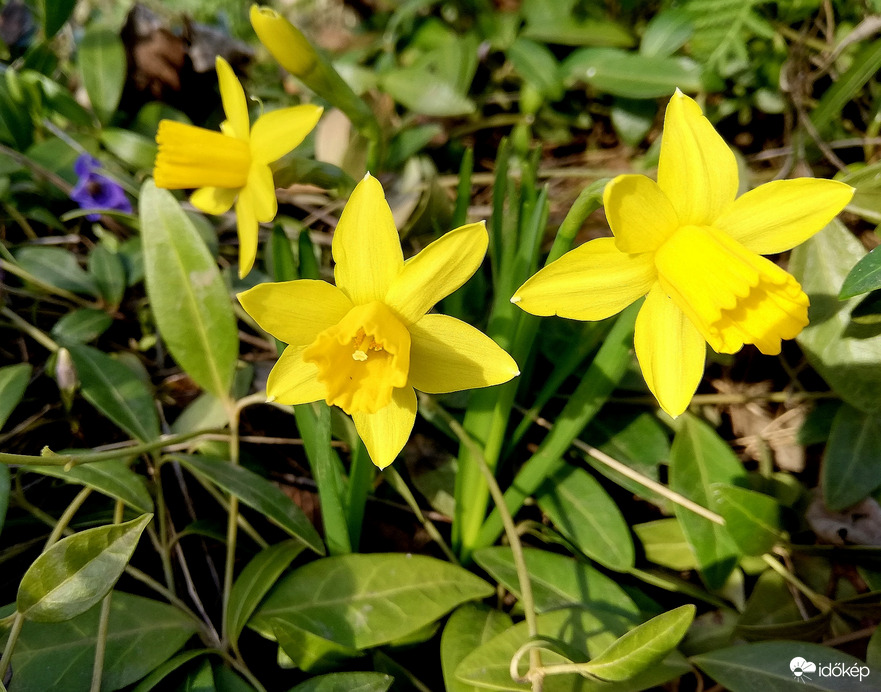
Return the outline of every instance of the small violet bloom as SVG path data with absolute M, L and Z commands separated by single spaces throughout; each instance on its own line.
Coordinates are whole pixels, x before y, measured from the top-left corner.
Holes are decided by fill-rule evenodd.
M 314 279 L 261 284 L 238 295 L 243 307 L 263 329 L 288 345 L 269 375 L 266 395 L 281 404 L 300 404 L 323 400 L 350 414 L 373 462 L 382 469 L 392 463 L 408 439 L 416 417 L 417 401 L 414 388 L 433 394 L 501 384 L 520 374 L 512 357 L 478 329 L 447 315 L 427 314 L 434 304 L 464 284 L 482 264 L 489 240 L 483 223 L 469 224 L 447 233 L 405 262 L 391 212 L 378 181 L 368 175 L 356 186 L 340 218 L 332 240 L 335 285 Z
M 78 181 L 69 194 L 70 198 L 78 204 L 81 209 L 115 210 L 132 214 L 132 207 L 121 186 L 117 183 L 99 172 L 102 168 L 99 161 L 87 153 L 83 153 L 79 156 L 74 164 L 74 171 L 78 177 Z M 87 219 L 91 221 L 99 221 L 100 213 L 86 214 Z
M 218 132 L 170 120 L 160 121 L 156 138 L 158 150 L 154 168 L 154 177 L 157 187 L 168 189 L 198 188 L 189 199 L 192 204 L 205 213 L 217 215 L 225 213 L 235 204 L 239 244 L 239 276 L 244 277 L 252 268 L 256 255 L 259 222 L 270 222 L 277 214 L 277 201 L 272 171 L 269 165 L 297 147 L 317 123 L 322 111 L 320 107 L 309 104 L 283 108 L 265 113 L 250 125 L 245 93 L 231 66 L 222 57 L 216 57 L 216 66 L 222 102 L 226 118 Z
M 754 344 L 766 356 L 781 352 L 781 340 L 795 338 L 808 323 L 808 299 L 795 278 L 762 255 L 784 252 L 807 240 L 833 219 L 850 201 L 854 189 L 840 182 L 810 178 L 772 181 L 738 197 L 738 172 L 736 158 L 693 100 L 677 90 L 667 107 L 656 182 L 642 175 L 618 175 L 605 188 L 603 202 L 613 237 L 589 241 L 541 270 L 522 285 L 511 300 L 529 313 L 595 321 L 615 314 L 645 295 L 635 324 L 635 351 L 646 382 L 663 410 L 674 417 L 685 411 L 703 376 L 707 342 L 718 353 L 734 354 L 745 344 Z

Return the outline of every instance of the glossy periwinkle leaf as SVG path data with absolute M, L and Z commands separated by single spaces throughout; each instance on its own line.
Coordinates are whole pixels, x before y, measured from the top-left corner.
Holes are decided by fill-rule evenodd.
M 835 415 L 825 451 L 821 471 L 823 497 L 827 507 L 834 511 L 839 511 L 857 503 L 866 497 L 881 484 L 881 465 L 878 460 L 878 453 L 881 448 L 881 414 L 865 413 L 844 404 Z
M 107 305 L 113 308 L 118 307 L 123 297 L 126 285 L 126 274 L 124 262 L 120 254 L 112 251 L 103 244 L 99 244 L 90 253 L 88 261 L 88 270 L 97 283 L 102 297 Z
M 0 368 L 0 430 L 4 426 L 9 416 L 22 399 L 32 372 L 32 367 L 26 363 L 19 363 Z
M 862 692 L 879 689 L 878 681 L 872 679 L 872 672 L 865 663 L 854 657 L 833 648 L 807 642 L 787 641 L 774 641 L 731 647 L 695 656 L 689 659 L 724 688 L 733 692 L 754 692 L 758 690 L 777 692 L 804 690 L 833 690 L 839 692 Z M 831 675 L 833 665 L 849 671 L 854 670 L 855 674 Z
M 459 664 L 469 653 L 512 626 L 513 622 L 508 614 L 481 603 L 466 603 L 455 610 L 448 619 L 441 638 L 440 653 L 445 688 L 447 692 L 474 692 L 475 688 L 458 680 L 455 675 L 455 671 Z
M 808 315 L 811 322 L 796 339 L 812 366 L 845 402 L 866 412 L 881 412 L 881 369 L 877 366 L 881 359 L 881 337 L 875 325 L 858 324 L 851 319 L 851 314 L 861 299 L 855 298 L 840 302 L 838 295 L 844 281 L 851 269 L 866 253 L 858 239 L 839 221 L 833 220 L 823 230 L 793 250 L 790 261 L 790 271 L 798 279 L 811 301 Z
M 70 312 L 61 317 L 53 326 L 50 333 L 53 338 L 60 342 L 67 344 L 78 343 L 78 344 L 87 343 L 96 339 L 112 325 L 113 319 L 106 311 L 89 308 L 81 308 Z
M 283 653 L 292 665 L 308 672 L 325 672 L 338 668 L 340 663 L 362 656 L 361 651 L 328 639 L 280 618 L 270 618 L 268 631 L 264 629 L 260 632 L 277 640 L 280 650 L 280 658 Z
M 127 366 L 95 348 L 80 344 L 68 344 L 68 350 L 75 366 L 84 398 L 108 418 L 132 436 L 143 441 L 152 441 L 160 436 L 159 420 L 152 394 L 142 380 Z
M 745 475 L 743 468 L 727 443 L 707 424 L 692 416 L 684 416 L 671 448 L 669 478 L 670 488 L 707 509 L 712 509 L 713 498 L 711 484 L 716 483 L 734 484 L 735 480 Z M 740 551 L 724 527 L 676 504 L 675 513 L 698 561 L 699 568 L 706 583 L 711 589 L 720 589 L 738 562 Z
M 632 678 L 664 658 L 680 642 L 694 618 L 696 607 L 689 603 L 655 617 L 626 633 L 606 650 L 583 667 L 584 671 L 604 680 L 613 681 L 622 681 Z
M 57 622 L 71 619 L 85 612 L 99 601 L 111 590 L 123 571 L 135 549 L 141 534 L 152 518 L 153 514 L 145 514 L 126 523 L 87 529 L 59 541 L 38 557 L 27 570 L 20 584 L 16 602 L 18 611 L 27 619 L 38 622 Z
M 760 555 L 766 553 L 781 539 L 780 508 L 776 500 L 772 497 L 749 489 L 721 483 L 715 483 L 710 485 L 715 507 L 724 519 L 727 532 L 744 555 Z
M 94 28 L 87 31 L 79 42 L 78 51 L 78 61 L 84 85 L 94 111 L 102 123 L 107 123 L 115 112 L 121 96 L 126 74 L 126 59 L 124 46 L 118 34 L 108 29 Z
M 691 17 L 685 12 L 675 9 L 664 9 L 650 20 L 647 24 L 640 43 L 639 52 L 642 56 L 653 57 L 668 57 L 684 45 L 691 37 L 694 32 L 694 27 Z
M 299 568 L 283 579 L 272 592 L 252 619 L 251 625 L 262 633 L 271 634 L 271 620 L 276 619 L 286 621 L 336 643 L 354 649 L 370 648 L 399 639 L 428 625 L 462 603 L 489 596 L 493 591 L 489 584 L 461 567 L 428 556 L 397 554 L 349 554 L 320 559 Z
M 124 461 L 115 459 L 76 465 L 69 468 L 61 466 L 28 466 L 27 471 L 57 478 L 69 483 L 84 485 L 113 498 L 121 501 L 136 511 L 142 513 L 149 513 L 153 511 L 153 501 L 146 487 L 143 477 L 132 471 Z
M 626 521 L 615 503 L 594 477 L 582 469 L 567 465 L 550 477 L 540 489 L 536 497 L 539 506 L 550 518 L 556 528 L 575 544 L 577 548 L 593 560 L 613 570 L 626 571 L 634 565 L 634 552 L 632 538 Z
M 245 504 L 259 511 L 294 537 L 300 539 L 307 547 L 320 554 L 324 554 L 324 547 L 320 537 L 314 527 L 299 507 L 279 488 L 261 476 L 240 466 L 218 458 L 177 455 L 173 457 L 191 471 L 236 497 Z
M 151 179 L 142 186 L 140 212 L 147 293 L 150 298 L 153 314 L 162 337 L 174 358 L 196 383 L 219 398 L 228 397 L 237 358 L 238 336 L 233 309 L 225 285 L 215 262 L 194 226 L 170 192 L 157 188 Z
M 317 676 L 295 686 L 288 692 L 339 692 L 343 690 L 347 692 L 386 692 L 394 681 L 393 677 L 382 673 L 374 672 L 343 672 Z
M 42 246 L 24 246 L 15 253 L 15 258 L 19 265 L 36 279 L 51 286 L 76 293 L 86 294 L 97 297 L 100 293 L 98 285 L 94 278 L 81 267 L 75 254 L 60 247 Z
M 668 97 L 679 88 L 687 92 L 699 91 L 702 87 L 700 64 L 686 58 L 652 57 L 615 49 L 582 49 L 571 54 L 563 64 L 564 78 L 571 83 L 586 83 L 596 90 L 618 96 L 637 99 Z
M 697 567 L 697 562 L 678 519 L 674 517 L 670 517 L 634 525 L 633 530 L 641 542 L 646 559 L 659 565 L 680 571 L 693 569 Z
M 117 690 L 140 679 L 176 652 L 198 630 L 198 623 L 175 607 L 146 598 L 116 591 L 111 594 L 102 689 Z M 59 623 L 25 622 L 12 657 L 15 680 L 14 689 L 18 692 L 46 692 L 50 690 L 89 690 L 94 661 L 101 605 L 97 605 L 74 619 Z M 0 646 L 6 642 L 7 631 L 0 634 Z
M 255 556 L 242 571 L 231 589 L 227 611 L 227 634 L 234 647 L 246 623 L 263 598 L 269 591 L 294 559 L 305 549 L 305 545 L 297 540 L 287 540 L 268 547 Z

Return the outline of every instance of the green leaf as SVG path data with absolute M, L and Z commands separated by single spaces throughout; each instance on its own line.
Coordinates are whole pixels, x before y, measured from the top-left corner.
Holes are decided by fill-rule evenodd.
M 321 672 L 338 668 L 342 662 L 362 655 L 360 651 L 327 639 L 279 618 L 269 618 L 270 632 L 264 632 L 264 636 L 272 636 L 278 643 L 281 650 L 295 666 L 307 672 Z
M 881 288 L 881 254 L 876 247 L 861 259 L 857 263 L 848 274 L 839 293 L 839 299 L 846 299 Z
M 507 50 L 507 55 L 517 73 L 543 95 L 552 100 L 557 100 L 563 97 L 564 91 L 559 64 L 551 51 L 544 45 L 525 38 L 517 38 Z
M 672 95 L 678 87 L 687 92 L 699 91 L 702 87 L 700 64 L 686 58 L 662 58 L 641 55 L 613 49 L 581 49 L 571 54 L 564 62 L 562 67 L 565 80 L 570 83 L 586 82 L 595 90 L 623 97 L 638 99 L 665 97 Z
M 193 225 L 169 191 L 157 189 L 152 180 L 147 180 L 141 191 L 140 216 L 144 253 L 146 285 L 154 316 L 162 337 L 175 359 L 197 384 L 221 399 L 228 398 L 237 356 L 238 336 L 235 317 L 225 285 L 214 261 Z
M 456 670 L 456 677 L 462 682 L 484 689 L 517 692 L 531 689 L 530 684 L 513 682 L 509 672 L 510 663 L 514 655 L 529 639 L 526 622 L 520 622 L 469 653 Z M 576 608 L 558 610 L 538 615 L 537 622 L 539 635 L 559 642 L 582 658 L 578 663 L 598 655 L 612 645 L 624 631 L 612 631 L 588 611 Z M 683 658 L 674 653 L 651 668 L 624 682 L 607 682 L 594 679 L 587 679 L 576 673 L 548 676 L 544 678 L 544 692 L 636 692 L 649 689 L 680 676 L 689 670 Z M 566 663 L 570 660 L 556 652 L 542 650 L 543 665 Z M 529 655 L 521 658 L 519 672 L 524 674 Z
M 776 641 L 743 645 L 719 650 L 692 657 L 691 661 L 725 688 L 734 692 L 781 692 L 801 690 L 831 690 L 843 692 L 856 692 L 879 689 L 877 682 L 871 680 L 869 668 L 861 660 L 830 647 L 804 642 Z M 845 675 L 839 676 L 823 675 L 824 667 L 839 664 L 848 670 L 857 666 L 857 676 Z M 817 670 L 796 676 L 791 668 L 797 658 L 817 665 Z
M 821 486 L 826 507 L 834 511 L 841 511 L 864 499 L 881 484 L 881 466 L 878 462 L 878 451 L 881 447 L 881 415 L 864 413 L 844 404 L 836 414 L 824 454 L 821 475 Z
M 663 659 L 670 651 L 676 647 L 685 634 L 694 618 L 696 607 L 689 603 L 657 616 L 626 633 L 606 650 L 583 667 L 584 671 L 608 681 L 621 681 L 630 679 Z
M 170 674 L 186 663 L 198 657 L 210 653 L 210 650 L 204 649 L 186 651 L 171 658 L 163 663 L 152 671 L 149 675 L 139 682 L 132 692 L 148 692 L 153 689 Z
M 125 523 L 88 529 L 63 539 L 49 548 L 34 561 L 23 577 L 18 590 L 17 609 L 27 619 L 38 622 L 55 622 L 68 620 L 82 614 L 98 602 L 112 589 L 132 555 L 142 533 L 152 518 L 153 514 L 146 514 Z
M 89 255 L 88 264 L 89 273 L 94 277 L 104 300 L 113 310 L 121 303 L 126 285 L 126 275 L 124 263 L 120 255 L 110 250 L 103 244 L 98 244 Z
M 548 16 L 544 17 L 531 17 L 520 36 L 539 42 L 572 46 L 613 46 L 628 47 L 634 44 L 633 36 L 619 24 L 608 20 L 594 19 L 576 19 L 570 15 L 563 17 Z
M 881 67 L 881 41 L 876 41 L 863 46 L 858 54 L 854 56 L 849 68 L 843 74 L 839 74 L 829 88 L 825 90 L 816 107 L 810 114 L 810 118 L 813 124 L 821 133 L 834 123 L 840 122 L 841 111 L 847 103 L 856 97 L 869 80 L 875 77 Z
M 692 36 L 694 29 L 691 19 L 685 12 L 675 9 L 666 9 L 653 17 L 646 26 L 639 48 L 639 54 L 648 57 L 669 57 L 685 44 Z
M 104 128 L 99 135 L 101 141 L 107 149 L 133 169 L 147 171 L 152 170 L 157 151 L 157 146 L 154 140 L 128 130 L 115 128 Z
M 610 616 L 619 626 L 637 623 L 640 619 L 640 611 L 634 602 L 614 580 L 587 564 L 565 556 L 538 549 L 524 548 L 524 556 L 532 587 L 536 611 L 542 612 L 579 604 L 599 617 Z M 475 561 L 494 578 L 519 598 L 521 593 L 511 549 L 502 545 L 478 550 L 474 555 Z
M 178 609 L 153 600 L 116 591 L 111 596 L 102 689 L 115 690 L 135 682 L 158 666 L 182 646 L 198 630 L 198 625 Z M 67 622 L 49 624 L 25 622 L 12 657 L 16 692 L 45 692 L 58 689 L 61 680 L 65 690 L 89 690 L 94 661 L 101 604 Z M 5 643 L 8 631 L 0 637 L 0 644 Z
M 78 46 L 78 62 L 84 86 L 94 110 L 100 121 L 105 124 L 110 121 L 115 112 L 121 96 L 126 76 L 126 61 L 125 50 L 121 40 L 117 33 L 106 29 L 94 28 L 86 31 Z
M 386 692 L 394 681 L 391 676 L 375 672 L 344 672 L 317 676 L 295 686 L 288 692 L 343 692 Z
M 881 359 L 881 336 L 874 325 L 860 325 L 851 321 L 851 313 L 860 299 L 839 301 L 837 297 L 843 282 L 853 266 L 866 254 L 863 246 L 846 227 L 837 220 L 833 221 L 820 232 L 791 252 L 790 271 L 801 284 L 811 301 L 808 315 L 811 322 L 796 339 L 811 365 L 844 401 L 866 413 L 881 412 L 881 369 L 877 366 Z
M 455 670 L 467 654 L 512 626 L 512 620 L 508 614 L 481 603 L 466 603 L 455 610 L 448 619 L 441 638 L 440 652 L 444 683 L 446 692 L 474 692 L 477 688 L 460 682 L 455 676 Z
M 76 293 L 86 294 L 97 297 L 100 293 L 96 281 L 79 264 L 75 254 L 62 248 L 45 246 L 26 246 L 19 249 L 15 254 L 15 258 L 19 265 L 35 278 L 51 286 Z
M 87 308 L 73 310 L 66 314 L 53 325 L 50 333 L 56 340 L 70 344 L 75 343 L 79 344 L 86 343 L 95 339 L 106 331 L 113 324 L 113 318 L 103 310 Z
M 245 625 L 260 602 L 295 558 L 303 551 L 306 545 L 296 540 L 287 540 L 262 550 L 244 568 L 231 589 L 227 611 L 227 634 L 233 646 L 237 646 L 238 639 Z
M 271 631 L 271 619 L 281 619 L 343 646 L 355 649 L 369 648 L 399 639 L 433 622 L 461 603 L 490 596 L 494 591 L 487 583 L 462 568 L 427 556 L 396 554 L 348 554 L 318 560 L 299 568 L 280 582 L 253 618 L 251 625 L 265 636 Z
M 64 25 L 70 17 L 76 5 L 76 0 L 48 0 L 40 4 L 45 10 L 44 32 L 46 40 L 52 38 Z
M 152 395 L 142 380 L 128 367 L 97 349 L 85 345 L 69 344 L 68 348 L 79 378 L 83 396 L 104 415 L 129 434 L 145 442 L 157 439 L 160 434 L 159 420 Z
M 792 596 L 789 585 L 780 574 L 768 569 L 760 575 L 736 624 L 736 634 L 749 641 L 776 639 L 803 640 L 808 641 L 819 640 L 828 630 L 832 612 L 828 611 L 805 619 Z
M 153 503 L 142 476 L 132 471 L 123 460 L 109 460 L 77 465 L 68 468 L 60 466 L 27 466 L 26 471 L 61 479 L 66 482 L 84 485 L 123 502 L 136 511 L 145 514 L 153 511 Z
M 535 498 L 542 511 L 548 515 L 557 529 L 573 542 L 576 547 L 593 560 L 616 571 L 627 571 L 634 566 L 634 548 L 628 525 L 617 506 L 595 478 L 580 468 L 565 466 L 544 482 Z
M 744 471 L 739 461 L 726 442 L 721 439 L 711 427 L 693 416 L 682 416 L 682 424 L 673 441 L 670 457 L 669 484 L 672 489 L 708 509 L 712 508 L 712 483 L 732 484 L 735 480 L 744 476 Z M 725 528 L 676 504 L 675 514 L 681 524 L 683 531 L 696 556 L 701 574 L 708 587 L 712 589 L 720 589 L 739 560 L 740 552 Z
M 775 544 L 781 540 L 780 513 L 779 505 L 773 497 L 751 490 L 721 483 L 715 483 L 710 485 L 715 506 L 726 522 L 725 528 L 737 546 L 744 555 L 761 555 L 771 550 Z
M 382 77 L 381 82 L 382 89 L 407 108 L 417 113 L 433 116 L 444 117 L 472 114 L 475 110 L 475 104 L 464 94 L 456 90 L 455 86 L 420 68 L 401 68 L 386 72 Z
M 32 367 L 26 363 L 19 363 L 0 368 L 0 430 L 4 426 L 9 417 L 22 398 L 32 373 Z
M 11 483 L 9 468 L 6 464 L 0 464 L 0 533 L 2 533 L 3 526 L 8 508 Z
M 200 456 L 174 455 L 171 457 L 178 461 L 195 474 L 238 498 L 241 502 L 261 512 L 269 519 L 277 524 L 295 538 L 302 540 L 309 548 L 320 554 L 324 554 L 324 547 L 318 533 L 300 508 L 279 488 L 261 476 L 240 466 L 218 458 Z
M 653 563 L 679 571 L 684 571 L 697 568 L 695 556 L 686 538 L 678 519 L 672 517 L 634 525 L 633 529 L 642 544 L 646 559 Z

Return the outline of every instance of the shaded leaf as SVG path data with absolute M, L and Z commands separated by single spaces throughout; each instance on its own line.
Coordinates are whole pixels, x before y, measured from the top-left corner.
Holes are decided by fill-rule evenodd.
M 455 670 L 467 654 L 512 626 L 512 619 L 505 613 L 480 603 L 468 603 L 456 609 L 448 619 L 441 638 L 440 651 L 444 682 L 446 692 L 474 692 L 477 688 L 459 681 L 455 676 Z
M 121 96 L 126 74 L 126 63 L 125 50 L 119 36 L 115 32 L 105 29 L 93 28 L 86 31 L 78 45 L 78 62 L 84 85 L 95 113 L 103 124 L 109 122 L 115 112 Z
M 80 344 L 92 341 L 105 332 L 112 324 L 113 318 L 103 310 L 84 308 L 71 311 L 60 318 L 53 326 L 50 333 L 53 338 L 67 344 Z
M 524 38 L 517 38 L 507 50 L 507 56 L 511 61 L 516 71 L 524 80 L 549 99 L 554 100 L 562 98 L 564 91 L 559 64 L 551 51 L 543 44 Z
M 277 641 L 281 650 L 295 666 L 307 672 L 321 672 L 331 670 L 338 667 L 341 662 L 361 656 L 361 652 L 356 649 L 346 646 L 317 635 L 290 622 L 277 618 L 270 618 L 271 636 Z
M 131 470 L 123 460 L 109 460 L 77 465 L 68 468 L 61 466 L 28 466 L 27 471 L 57 478 L 69 483 L 81 484 L 123 502 L 134 510 L 145 514 L 153 511 L 153 503 L 143 478 Z
M 27 619 L 38 622 L 55 622 L 69 620 L 83 613 L 101 600 L 112 588 L 120 576 L 135 549 L 141 534 L 152 518 L 153 514 L 146 514 L 123 524 L 104 526 L 82 531 L 59 541 L 39 556 L 28 569 L 21 581 L 16 602 L 18 611 Z
M 881 466 L 878 462 L 878 451 L 881 447 L 881 415 L 865 413 L 844 404 L 835 415 L 823 458 L 821 477 L 821 486 L 826 507 L 834 511 L 840 511 L 855 504 L 870 495 L 881 483 Z
M 148 692 L 153 689 L 170 674 L 186 663 L 193 659 L 210 653 L 210 650 L 204 649 L 198 649 L 184 652 L 173 657 L 163 663 L 151 672 L 149 675 L 139 682 L 132 692 Z
M 562 67 L 565 80 L 570 83 L 585 83 L 598 91 L 629 98 L 644 99 L 671 96 L 678 87 L 686 92 L 697 92 L 702 88 L 700 64 L 686 58 L 665 58 L 648 56 L 612 49 L 581 49 L 570 55 L 564 62 Z
M 639 47 L 639 54 L 649 57 L 669 57 L 687 42 L 694 32 L 694 28 L 690 17 L 685 12 L 675 9 L 665 9 L 653 17 L 646 26 Z
M 126 285 L 126 278 L 125 267 L 120 254 L 112 251 L 103 244 L 98 244 L 89 255 L 88 264 L 89 273 L 95 278 L 104 301 L 112 308 L 118 306 L 122 300 Z
M 158 666 L 182 646 L 198 630 L 198 625 L 178 609 L 153 600 L 117 591 L 112 593 L 102 685 L 102 689 L 115 690 L 135 682 Z M 101 605 L 99 604 L 78 617 L 62 623 L 47 623 L 25 622 L 12 657 L 16 692 L 45 692 L 58 689 L 58 681 L 63 680 L 65 690 L 89 690 L 94 661 Z M 0 635 L 0 645 L 4 644 L 9 631 Z
M 37 246 L 26 246 L 19 249 L 15 254 L 15 258 L 19 265 L 38 280 L 55 287 L 77 293 L 86 294 L 97 297 L 100 293 L 97 283 L 79 264 L 75 254 L 59 247 Z
M 294 537 L 303 541 L 307 547 L 320 554 L 324 554 L 324 547 L 320 537 L 311 523 L 299 507 L 279 488 L 261 476 L 240 466 L 221 459 L 201 456 L 173 455 L 173 458 L 208 482 L 235 496 L 243 503 L 259 511 Z
M 79 378 L 83 396 L 104 415 L 132 436 L 146 442 L 158 438 L 160 434 L 159 420 L 152 395 L 142 380 L 135 375 L 130 368 L 97 349 L 82 344 L 68 344 L 68 348 Z
M 23 396 L 32 373 L 32 367 L 26 363 L 19 363 L 0 368 L 0 429 L 2 429 L 11 413 L 20 402 Z
M 344 672 L 342 673 L 335 673 L 314 677 L 292 688 L 289 692 L 340 692 L 344 690 L 348 692 L 386 692 L 394 681 L 393 677 L 382 673 L 374 672 Z
M 725 529 L 744 555 L 760 555 L 769 551 L 781 538 L 780 509 L 776 500 L 770 496 L 751 490 L 721 483 L 715 483 L 710 485 L 715 506 L 726 522 Z

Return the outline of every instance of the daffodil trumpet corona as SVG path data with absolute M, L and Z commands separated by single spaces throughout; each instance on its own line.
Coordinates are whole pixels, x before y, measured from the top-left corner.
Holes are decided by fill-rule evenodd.
M 216 57 L 216 66 L 222 103 L 226 119 L 218 132 L 170 120 L 160 121 L 156 138 L 158 149 L 153 175 L 157 187 L 168 189 L 196 189 L 190 198 L 191 203 L 203 212 L 215 215 L 224 214 L 235 205 L 239 246 L 239 276 L 244 277 L 252 268 L 256 255 L 259 223 L 271 221 L 277 213 L 277 202 L 271 164 L 298 146 L 318 122 L 323 109 L 310 104 L 278 109 L 259 116 L 251 127 L 245 93 L 230 65 L 222 57 Z
M 763 255 L 781 253 L 807 240 L 832 220 L 850 201 L 854 189 L 843 183 L 826 179 L 802 178 L 768 182 L 738 197 L 738 172 L 736 158 L 694 101 L 677 90 L 667 106 L 656 182 L 643 175 L 626 174 L 615 178 L 604 188 L 604 207 L 613 237 L 590 240 L 539 271 L 519 288 L 511 300 L 530 314 L 596 321 L 612 316 L 645 295 L 645 301 L 638 314 L 635 329 L 635 352 L 646 382 L 663 410 L 674 417 L 685 411 L 703 376 L 707 342 L 717 353 L 733 354 L 749 343 L 768 356 L 780 353 L 782 340 L 795 338 L 808 323 L 809 301 L 796 279 Z
M 265 331 L 288 344 L 268 377 L 267 396 L 281 404 L 300 404 L 323 400 L 349 414 L 374 463 L 382 469 L 392 463 L 412 432 L 417 408 L 415 389 L 433 394 L 501 384 L 520 374 L 511 356 L 479 330 L 453 317 L 428 312 L 435 304 L 465 283 L 481 265 L 489 242 L 484 223 L 472 223 L 450 231 L 405 262 L 392 215 L 379 182 L 368 174 L 355 188 L 339 220 L 332 239 L 335 285 L 314 279 L 260 284 L 238 295 L 243 307 Z

